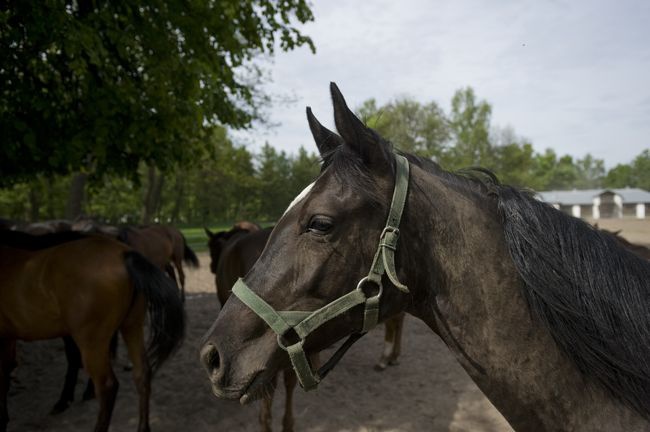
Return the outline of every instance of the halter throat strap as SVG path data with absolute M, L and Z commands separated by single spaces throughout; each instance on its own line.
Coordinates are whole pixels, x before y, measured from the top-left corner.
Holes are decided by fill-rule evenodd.
M 307 391 L 316 388 L 321 380 L 335 365 L 351 345 L 379 322 L 379 303 L 383 292 L 382 279 L 385 273 L 395 287 L 405 293 L 409 292 L 408 288 L 398 280 L 394 256 L 399 237 L 399 226 L 407 197 L 409 177 L 409 162 L 404 156 L 395 154 L 396 170 L 395 183 L 391 205 L 386 224 L 381 234 L 376 252 L 368 275 L 360 280 L 354 290 L 340 297 L 315 311 L 277 311 L 248 287 L 241 278 L 233 286 L 232 292 L 267 324 L 277 335 L 277 344 L 287 352 L 302 387 Z M 327 322 L 361 304 L 365 305 L 362 331 L 352 334 L 349 338 L 320 370 L 314 373 L 308 360 L 303 345 L 308 335 Z M 299 342 L 286 346 L 282 337 L 290 330 L 294 331 L 299 338 Z M 362 288 L 369 283 L 375 284 L 379 288 L 370 296 Z

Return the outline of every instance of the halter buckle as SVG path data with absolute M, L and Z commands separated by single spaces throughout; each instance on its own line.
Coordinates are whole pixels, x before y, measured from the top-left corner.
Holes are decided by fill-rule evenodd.
M 379 298 L 383 292 L 383 285 L 380 278 L 378 282 L 372 279 L 368 276 L 364 276 L 358 283 L 356 289 L 360 291 L 365 295 L 367 300 L 372 299 Z M 375 295 L 367 296 L 365 292 L 364 292 L 362 288 L 367 283 L 372 283 L 378 287 L 378 291 Z
M 380 237 L 380 242 L 379 247 L 385 247 L 393 251 L 395 251 L 397 247 L 397 243 L 399 238 L 400 232 L 399 228 L 393 226 L 387 225 L 383 230 Z

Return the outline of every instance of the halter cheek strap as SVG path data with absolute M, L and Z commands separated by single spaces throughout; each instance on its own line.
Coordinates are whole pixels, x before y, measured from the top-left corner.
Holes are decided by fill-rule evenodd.
M 255 313 L 277 334 L 279 346 L 287 352 L 302 387 L 308 391 L 315 388 L 322 379 L 335 365 L 351 345 L 378 323 L 379 313 L 379 303 L 383 292 L 382 278 L 385 273 L 389 279 L 399 290 L 408 293 L 408 288 L 399 281 L 396 273 L 394 255 L 399 237 L 399 227 L 408 192 L 409 166 L 407 159 L 400 155 L 396 155 L 396 178 L 390 210 L 385 227 L 381 234 L 378 247 L 368 275 L 360 280 L 354 290 L 340 297 L 315 311 L 277 311 L 248 287 L 241 278 L 233 286 L 232 292 Z M 306 337 L 324 324 L 360 304 L 364 304 L 364 313 L 362 331 L 351 335 L 348 339 L 321 369 L 314 374 L 303 348 Z M 299 336 L 299 341 L 288 346 L 283 343 L 283 336 L 291 329 Z M 379 288 L 375 295 L 366 295 L 362 288 L 367 283 L 373 283 Z

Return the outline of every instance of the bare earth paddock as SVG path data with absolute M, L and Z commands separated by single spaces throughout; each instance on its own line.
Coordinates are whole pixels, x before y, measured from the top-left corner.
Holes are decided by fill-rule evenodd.
M 505 432 L 512 430 L 471 381 L 446 348 L 425 325 L 413 318 L 407 318 L 401 364 L 380 373 L 372 370 L 382 348 L 383 329 L 375 330 L 354 346 L 317 391 L 306 394 L 297 388 L 295 400 L 296 431 L 324 432 L 329 431 L 367 432 L 374 431 L 441 431 Z M 188 326 L 187 337 L 179 352 L 161 369 L 153 381 L 151 411 L 151 427 L 154 432 L 175 431 L 259 431 L 258 403 L 241 407 L 238 402 L 221 401 L 212 396 L 205 374 L 199 365 L 197 349 L 201 337 L 214 320 L 218 309 L 213 280 L 208 268 L 209 256 L 200 254 L 202 268 L 196 271 L 189 270 L 187 286 L 190 293 L 187 302 Z M 55 417 L 47 414 L 59 395 L 65 372 L 65 362 L 62 340 L 19 344 L 19 365 L 9 396 L 10 431 L 92 431 L 97 411 L 96 402 L 75 401 L 68 411 Z M 123 370 L 125 351 L 120 345 L 120 354 L 115 368 L 121 385 L 112 421 L 112 431 L 133 431 L 137 425 L 137 396 L 128 372 Z M 650 244 L 650 221 L 624 220 L 599 221 L 601 228 L 623 230 L 622 235 L 634 242 Z M 274 406 L 274 430 L 281 430 L 283 386 L 279 385 Z M 77 393 L 79 399 L 83 383 L 80 377 Z

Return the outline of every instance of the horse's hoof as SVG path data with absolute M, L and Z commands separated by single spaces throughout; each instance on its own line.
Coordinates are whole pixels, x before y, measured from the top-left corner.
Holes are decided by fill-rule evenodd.
M 58 401 L 54 406 L 50 412 L 51 415 L 55 415 L 59 414 L 63 412 L 68 408 L 70 404 L 68 402 L 64 401 Z
M 382 360 L 374 366 L 374 370 L 379 372 L 383 372 L 387 367 L 387 366 L 386 362 Z
M 389 366 L 395 366 L 400 364 L 399 360 L 395 359 L 391 359 L 393 360 L 389 360 L 388 363 Z

